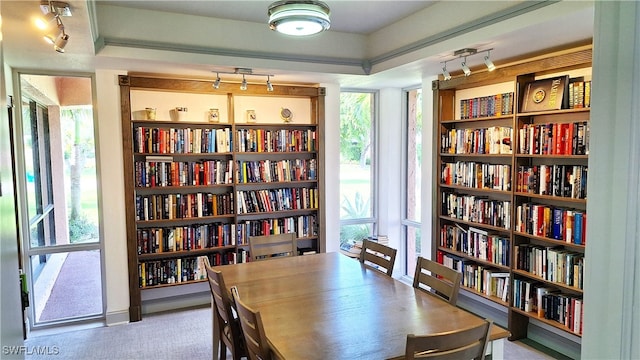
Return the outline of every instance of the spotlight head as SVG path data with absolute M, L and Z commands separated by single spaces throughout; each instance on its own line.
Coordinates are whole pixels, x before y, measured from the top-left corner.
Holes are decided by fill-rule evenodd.
M 68 34 L 63 33 L 59 36 L 54 45 L 54 49 L 58 52 L 60 53 L 64 53 L 65 52 L 64 48 L 67 44 L 69 38 Z
M 243 78 L 240 88 L 240 90 L 244 90 L 243 91 L 247 90 L 247 82 L 244 74 L 243 73 Z
M 451 79 L 451 76 L 449 72 L 447 71 L 446 66 L 446 61 L 445 64 L 443 68 L 442 67 L 442 72 L 443 78 L 446 82 L 447 81 Z
M 213 84 L 213 86 L 215 89 L 219 89 L 220 84 L 221 80 L 218 73 L 216 75 L 216 79 Z
M 465 75 L 466 76 L 467 76 L 471 75 L 471 71 L 469 67 L 467 66 L 466 61 L 466 57 L 465 57 L 463 62 L 461 63 L 461 67 Z
M 484 62 L 487 67 L 488 71 L 492 71 L 496 68 L 492 61 L 490 59 L 488 53 L 484 58 Z
M 273 86 L 270 81 L 270 76 L 268 76 L 267 83 L 266 82 L 267 86 L 267 91 L 270 92 L 274 91 Z

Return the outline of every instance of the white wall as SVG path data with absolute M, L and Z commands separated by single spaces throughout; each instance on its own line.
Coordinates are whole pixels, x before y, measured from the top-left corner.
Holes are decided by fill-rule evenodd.
M 339 183 L 340 153 L 340 138 L 338 134 L 340 133 L 340 87 L 336 84 L 322 84 L 319 86 L 326 87 L 325 106 L 325 136 L 324 140 L 325 170 L 325 223 L 326 251 L 331 252 L 338 251 L 340 243 L 340 226 L 339 222 L 340 210 Z
M 118 84 L 118 75 L 126 72 L 113 70 L 96 70 L 96 83 L 98 123 L 97 127 L 98 137 L 97 145 L 99 160 L 100 193 L 102 198 L 103 212 L 102 216 L 103 232 L 104 259 L 106 299 L 106 320 L 108 325 L 129 321 L 129 304 L 128 275 L 124 189 L 124 181 L 120 101 L 120 92 Z

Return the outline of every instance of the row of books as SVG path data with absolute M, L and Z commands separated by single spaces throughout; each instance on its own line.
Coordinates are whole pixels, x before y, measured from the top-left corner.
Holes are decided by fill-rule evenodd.
M 237 235 L 238 244 L 245 245 L 249 243 L 249 237 L 275 234 L 292 233 L 296 233 L 298 238 L 303 238 L 317 236 L 317 220 L 315 215 L 303 215 L 301 216 L 254 220 L 247 220 L 238 224 L 238 230 Z
M 579 296 L 560 293 L 557 289 L 550 288 L 541 283 L 518 279 L 514 279 L 513 302 L 513 306 L 523 311 L 533 313 L 541 318 L 555 321 L 563 325 L 570 331 L 579 335 L 582 335 L 584 304 L 583 299 Z
M 499 227 L 506 229 L 510 229 L 511 211 L 511 203 L 508 201 L 494 200 L 483 197 L 468 195 L 463 195 L 454 193 L 442 192 L 442 206 L 441 213 L 446 216 L 465 221 Z
M 278 189 L 273 189 L 251 190 L 237 191 L 237 214 L 259 213 L 277 211 L 282 211 L 304 209 L 314 209 L 318 208 L 319 199 L 318 198 L 318 190 L 314 188 L 282 188 Z
M 140 262 L 138 266 L 139 286 L 143 288 L 167 284 L 181 283 L 190 281 L 205 280 L 207 277 L 204 260 L 205 256 L 170 259 Z M 238 256 L 235 251 L 230 251 L 223 253 L 214 253 L 207 255 L 209 261 L 212 266 L 231 264 L 237 263 Z
M 221 128 L 217 129 L 209 128 L 181 128 L 147 127 L 140 126 L 134 128 L 133 143 L 135 153 L 162 154 L 214 153 L 220 153 L 231 152 L 233 148 L 233 142 L 231 128 Z
M 233 193 L 214 194 L 210 193 L 191 193 L 187 194 L 165 194 L 137 195 L 135 204 L 136 216 L 136 221 L 161 220 L 168 220 L 233 214 Z
M 464 253 L 475 258 L 503 266 L 510 266 L 509 249 L 509 239 L 494 234 L 490 234 L 482 230 L 471 227 L 466 229 L 457 224 L 453 225 L 444 224 L 441 228 L 440 233 L 440 246 Z
M 487 268 L 483 266 L 467 262 L 461 258 L 438 251 L 436 254 L 438 262 L 445 266 L 462 273 L 461 285 L 465 287 L 488 296 L 497 297 L 503 301 L 507 302 L 509 298 L 509 280 L 510 276 L 508 272 Z
M 580 121 L 582 122 L 564 123 L 530 124 L 526 124 L 518 131 L 519 143 L 518 154 L 541 155 L 584 155 L 589 154 L 589 139 L 590 133 L 588 121 Z
M 463 186 L 471 188 L 500 190 L 507 191 L 511 191 L 511 165 L 499 164 L 493 164 L 463 161 L 458 161 L 454 163 L 442 163 L 441 180 L 442 184 Z
M 587 215 L 585 211 L 554 206 L 531 203 L 524 203 L 516 207 L 515 231 L 541 237 L 545 237 L 579 245 L 586 245 L 586 231 Z
M 136 187 L 156 187 L 179 186 L 224 184 L 228 184 L 232 183 L 232 178 L 233 160 L 209 160 L 185 162 L 173 162 L 170 157 L 167 161 L 149 161 L 149 156 L 146 161 L 136 161 L 134 165 L 135 175 Z
M 305 130 L 293 129 L 280 129 L 276 130 L 262 129 L 237 129 L 238 149 L 239 152 L 308 152 L 318 151 L 317 143 L 316 131 L 309 129 Z
M 552 282 L 560 283 L 580 289 L 583 289 L 584 258 L 583 254 L 555 247 L 547 247 L 531 244 L 514 245 L 514 252 L 515 268 L 526 271 L 543 279 Z
M 254 161 L 243 161 L 241 160 L 237 162 L 237 179 L 238 183 L 282 182 L 289 181 L 316 180 L 316 159 L 286 159 L 277 161 L 266 160 Z
M 471 119 L 484 117 L 488 117 L 513 114 L 514 94 L 513 92 L 509 92 L 492 95 L 467 99 L 462 99 L 460 102 L 460 107 L 461 119 Z
M 584 77 L 580 77 L 576 78 L 571 78 L 569 81 L 569 109 L 584 108 L 590 108 L 591 90 L 591 86 L 592 84 L 590 80 L 584 80 Z
M 463 129 L 454 128 L 441 134 L 441 153 L 458 154 L 512 154 L 512 149 L 513 129 L 509 127 L 494 126 L 489 128 Z
M 209 224 L 199 224 L 176 227 L 139 228 L 137 231 L 138 254 L 149 254 L 185 251 L 234 245 L 236 244 L 236 228 L 235 224 L 223 223 L 211 223 Z
M 554 196 L 578 199 L 586 199 L 587 195 L 587 182 L 588 166 L 578 165 L 534 165 L 532 166 L 519 166 L 516 188 L 517 192 L 529 193 L 543 195 Z

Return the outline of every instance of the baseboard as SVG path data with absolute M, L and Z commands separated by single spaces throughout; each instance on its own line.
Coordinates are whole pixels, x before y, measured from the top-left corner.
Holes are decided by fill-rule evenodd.
M 551 350 L 573 359 L 577 359 L 581 357 L 581 338 L 531 318 L 528 325 L 527 338 Z M 496 303 L 467 291 L 461 290 L 458 297 L 457 307 L 458 306 L 477 315 L 494 321 L 494 323 L 506 328 L 508 327 L 508 315 L 507 308 Z
M 108 312 L 105 317 L 105 322 L 107 326 L 111 326 L 125 324 L 129 322 L 129 311 L 127 310 L 121 310 L 123 311 L 112 312 Z
M 181 309 L 205 306 L 210 306 L 211 302 L 211 294 L 209 290 L 205 292 L 191 293 L 190 294 L 173 296 L 160 298 L 156 298 L 142 302 L 142 314 L 148 314 Z

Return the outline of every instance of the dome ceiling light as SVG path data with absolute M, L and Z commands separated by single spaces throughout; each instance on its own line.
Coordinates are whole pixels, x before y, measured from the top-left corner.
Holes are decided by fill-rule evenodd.
M 326 3 L 319 1 L 293 1 L 287 0 L 285 1 L 278 1 L 271 4 L 268 9 L 269 21 L 269 26 L 271 29 L 284 34 L 296 36 L 304 36 L 316 34 L 330 28 L 330 9 Z

